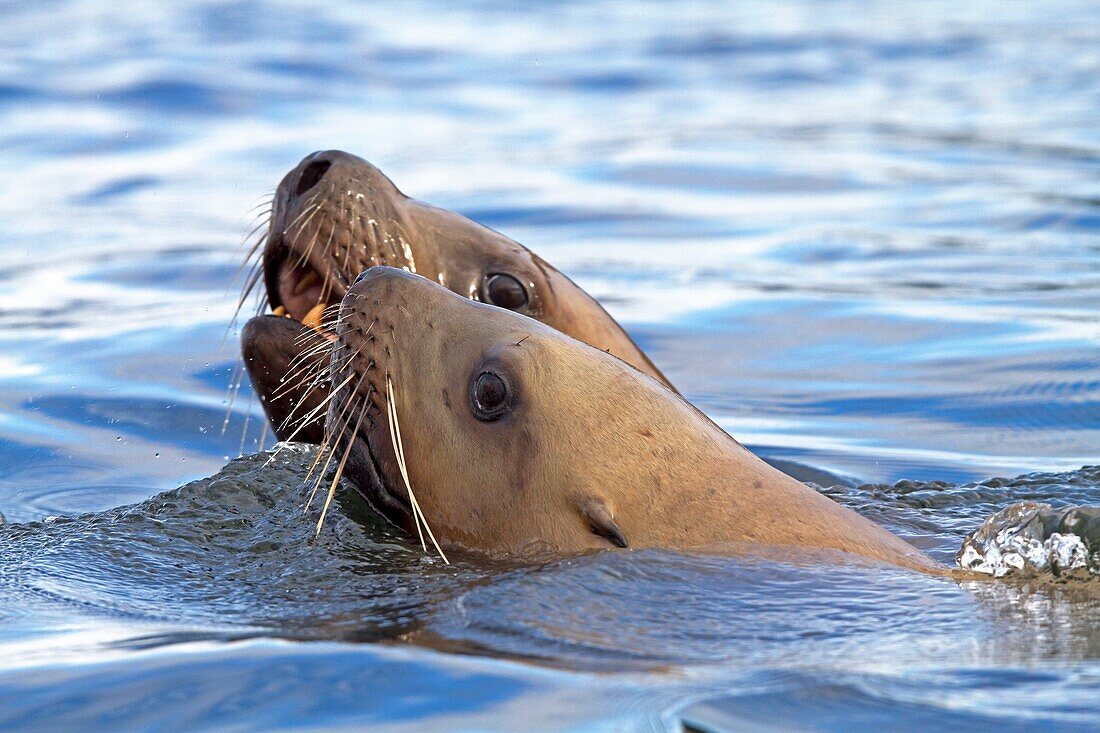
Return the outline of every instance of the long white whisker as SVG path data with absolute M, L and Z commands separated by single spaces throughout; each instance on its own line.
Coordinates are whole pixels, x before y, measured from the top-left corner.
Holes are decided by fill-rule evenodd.
M 311 420 L 334 399 L 340 389 L 344 387 L 356 376 L 352 373 L 343 383 L 333 388 L 327 396 L 303 418 L 303 425 Z M 283 423 L 279 428 L 285 428 L 290 424 L 294 417 L 294 413 L 301 403 L 291 410 L 291 412 Z M 293 433 L 296 434 L 301 427 Z
M 319 535 L 323 525 L 324 520 L 335 493 L 336 488 L 342 475 L 348 459 L 354 445 L 354 440 L 355 436 L 358 432 L 369 406 L 369 401 L 365 401 L 362 408 L 355 427 L 347 438 L 348 444 L 343 456 L 335 473 L 333 481 L 323 506 L 316 528 L 315 536 Z
M 421 527 L 420 517 L 416 508 L 416 504 L 407 475 L 406 467 L 403 460 L 402 451 L 397 436 L 395 427 L 396 423 L 393 393 L 391 381 L 387 375 L 387 421 L 394 454 L 401 474 L 407 488 L 414 521 L 420 542 L 422 546 L 422 551 L 427 552 L 425 539 Z
M 391 429 L 396 446 L 400 471 L 405 483 L 414 512 L 418 514 L 423 525 L 436 550 L 445 564 L 450 564 L 448 559 L 440 547 L 412 490 L 407 471 L 397 414 L 396 403 L 391 379 L 387 374 L 387 389 L 392 418 Z M 423 537 L 421 541 L 423 546 Z
M 316 482 L 308 497 L 306 504 L 307 509 L 311 505 L 332 460 L 335 456 L 335 448 L 340 437 L 346 429 L 350 421 L 350 415 L 355 402 L 353 398 L 349 398 L 343 409 L 335 420 L 330 420 L 326 427 L 324 439 L 324 444 L 329 447 L 329 454 L 317 478 Z M 370 392 L 365 397 L 369 404 Z M 309 480 L 309 473 L 305 479 Z M 349 380 L 355 375 L 351 374 Z

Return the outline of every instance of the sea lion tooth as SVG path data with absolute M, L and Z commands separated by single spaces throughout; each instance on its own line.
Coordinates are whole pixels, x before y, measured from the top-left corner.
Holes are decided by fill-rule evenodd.
M 306 326 L 318 331 L 321 330 L 322 315 L 326 307 L 325 303 L 318 303 L 306 313 L 301 322 Z
M 286 316 L 286 310 L 284 306 L 280 305 L 273 310 L 273 315 L 280 317 Z

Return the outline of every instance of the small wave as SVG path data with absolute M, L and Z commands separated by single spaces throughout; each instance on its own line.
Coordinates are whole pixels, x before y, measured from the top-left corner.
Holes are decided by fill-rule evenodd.
M 1100 578 L 1100 507 L 1074 507 L 1057 509 L 1046 503 L 1022 502 L 1010 506 L 994 514 L 979 528 L 966 537 L 956 556 L 956 562 L 962 568 L 996 576 L 1037 577 L 1049 574 L 1055 578 L 1076 579 Z

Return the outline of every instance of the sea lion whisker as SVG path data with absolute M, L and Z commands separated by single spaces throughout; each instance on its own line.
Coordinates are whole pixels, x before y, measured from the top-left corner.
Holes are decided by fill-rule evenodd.
M 316 193 L 307 206 L 310 210 L 309 215 L 299 222 L 300 216 L 291 225 L 287 227 L 287 232 L 296 225 L 296 237 L 301 235 L 301 234 L 309 224 L 317 213 L 323 210 L 321 203 L 316 201 Z
M 317 363 L 304 365 L 286 375 L 282 386 L 272 393 L 271 400 L 276 400 L 280 399 L 291 391 L 297 391 L 308 384 L 307 391 L 311 390 L 327 379 L 327 375 L 322 373 L 321 368 L 325 365 Z
M 284 384 L 292 379 L 292 374 L 299 374 L 303 372 L 311 372 L 318 369 L 324 369 L 326 365 L 323 360 L 309 360 L 321 354 L 325 350 L 318 349 L 317 346 L 312 346 L 308 349 L 304 349 L 296 356 L 291 361 L 288 365 L 280 384 Z M 282 387 L 276 389 L 276 392 L 282 391 Z
M 266 217 L 257 223 L 244 237 L 241 244 L 242 248 L 254 236 L 258 233 L 262 233 L 259 241 L 263 241 L 269 233 L 265 230 L 269 223 Z M 254 244 L 248 256 L 250 257 L 255 251 L 256 247 Z
M 263 220 L 265 223 L 269 222 L 270 218 L 274 211 L 274 200 L 267 200 L 269 201 L 259 203 L 253 208 L 246 212 L 246 214 L 252 214 L 253 220 L 258 221 Z
M 240 245 L 238 245 L 238 249 L 243 248 L 256 233 L 270 223 L 270 217 L 273 212 L 271 205 L 271 200 L 260 203 L 248 212 L 250 213 L 263 206 L 268 206 L 268 208 L 257 213 L 253 218 L 257 222 L 247 234 L 243 238 Z
M 300 346 L 314 337 L 318 335 L 315 329 L 304 327 L 302 331 L 295 337 L 294 342 L 295 346 Z M 326 347 L 331 346 L 327 340 L 318 343 L 309 348 Z
M 269 194 L 259 197 L 258 198 L 258 203 L 254 204 L 246 213 L 250 213 L 261 207 L 272 205 L 275 197 L 275 190 L 273 189 Z
M 334 422 L 330 420 L 325 429 L 325 434 L 322 441 L 322 450 L 328 449 L 328 456 L 321 470 L 317 475 L 317 479 L 313 489 L 310 494 L 306 504 L 307 510 L 319 488 L 324 476 L 335 454 L 335 446 L 350 420 L 350 411 L 354 403 L 354 396 L 366 375 L 360 379 L 346 405 Z M 317 463 L 317 458 L 306 476 L 305 481 L 308 482 Z M 367 405 L 374 386 L 370 384 L 365 398 Z M 354 376 L 349 374 L 349 379 Z
M 287 373 L 304 365 L 312 358 L 324 352 L 324 349 L 319 348 L 320 345 L 313 345 L 301 351 L 292 359 L 287 368 Z M 320 361 L 313 361 L 308 364 L 309 368 L 318 367 L 323 367 L 324 363 Z M 326 341 L 324 346 L 330 346 Z
M 326 369 L 321 371 L 304 373 L 295 387 L 300 392 L 310 393 L 324 385 L 330 387 L 330 379 Z M 284 420 L 284 424 L 280 429 L 285 429 L 286 425 Z M 284 392 L 283 396 L 289 392 Z
M 307 261 L 317 241 L 317 236 L 322 228 L 319 226 L 316 231 L 305 251 L 304 257 Z M 336 220 L 332 218 L 331 222 L 329 238 L 325 249 L 327 253 L 336 231 Z M 344 199 L 344 194 L 341 194 L 341 198 L 337 210 L 342 210 Z
M 351 374 L 344 382 L 337 386 L 316 406 L 311 410 L 309 414 L 303 421 L 307 422 L 318 414 L 325 407 L 332 401 L 342 388 L 346 386 L 356 375 Z M 295 413 L 302 403 L 300 403 L 293 408 L 291 413 L 281 426 L 280 429 L 285 429 L 290 423 Z
M 258 283 L 262 278 L 263 273 L 262 266 L 254 268 L 245 285 L 233 315 L 227 328 L 226 335 L 236 322 L 245 303 Z
M 355 427 L 349 436 L 347 442 L 347 446 L 335 473 L 334 477 L 322 509 L 316 528 L 315 536 L 319 535 L 329 508 L 334 497 L 336 488 L 343 473 L 354 444 L 353 436 L 357 433 L 367 412 L 369 406 L 369 402 L 364 402 Z
M 235 276 L 234 281 L 239 275 L 240 271 L 255 258 L 256 262 L 262 266 L 262 257 L 257 256 L 260 250 L 268 241 L 269 232 L 265 229 L 256 238 L 255 242 L 248 246 L 247 250 L 243 256 L 242 263 Z M 264 227 L 268 226 L 268 222 L 263 222 L 257 227 Z M 247 237 L 240 247 L 244 248 L 248 241 Z M 250 232 L 249 237 L 254 235 Z
M 305 504 L 305 510 L 309 508 L 320 487 L 328 468 L 336 454 L 335 449 L 338 441 L 350 420 L 350 411 L 355 402 L 354 391 L 335 422 L 340 426 L 326 424 L 325 434 L 322 443 L 322 451 L 327 451 L 327 457 L 319 472 Z M 320 450 L 313 464 L 304 481 L 308 482 L 320 458 Z M 372 390 L 369 388 L 365 399 L 369 405 L 369 398 Z
M 353 350 L 350 344 L 347 344 L 342 338 L 338 338 L 337 343 L 347 352 L 339 356 L 335 356 L 330 360 L 329 371 L 342 371 L 343 369 L 351 359 L 359 355 L 366 346 L 366 344 L 361 344 Z
M 246 253 L 240 266 L 235 274 L 234 280 L 239 276 L 241 272 L 257 254 L 260 249 L 266 244 L 268 236 L 268 232 L 264 230 L 257 238 L 255 242 L 251 245 Z M 262 267 L 262 258 L 256 258 L 255 262 L 251 263 L 253 267 L 258 266 Z
M 327 341 L 322 345 L 315 345 L 301 351 L 288 365 L 286 372 L 284 376 L 284 380 L 292 373 L 302 369 L 306 369 L 311 371 L 315 369 L 325 369 L 327 365 L 322 360 L 308 361 L 330 349 L 330 345 Z
M 276 391 L 272 393 L 271 401 L 280 399 L 292 391 L 308 393 L 325 383 L 329 381 L 329 374 L 324 364 L 318 363 L 303 365 L 285 378 L 286 382 Z M 285 428 L 285 424 L 279 428 Z
M 290 392 L 309 384 L 311 390 L 328 378 L 327 370 L 322 362 L 317 361 L 309 363 L 304 363 L 288 369 L 281 381 L 281 385 L 273 391 L 270 400 L 280 399 Z
M 414 494 L 409 480 L 401 437 L 396 404 L 391 378 L 387 373 L 388 406 L 391 417 L 390 424 L 391 440 L 394 441 L 401 475 L 405 483 L 411 504 L 415 514 L 419 515 L 419 519 L 444 563 L 450 565 L 449 561 L 438 543 Z M 420 536 L 422 546 L 426 552 L 422 535 Z
M 320 414 L 318 407 L 323 407 L 319 405 L 311 409 L 306 417 L 302 418 L 302 425 L 299 425 L 287 439 L 288 440 L 297 435 L 299 431 L 303 429 L 303 426 L 307 426 L 311 421 Z M 285 431 L 291 423 L 291 416 L 279 426 L 279 431 Z M 323 444 L 328 444 L 330 441 L 327 432 L 322 441 Z M 295 410 L 301 405 L 295 405 Z M 343 413 L 339 419 L 343 420 Z M 306 479 L 308 480 L 309 476 L 308 473 Z M 326 402 L 330 399 L 326 397 Z
M 240 310 L 248 299 L 252 291 L 262 277 L 262 265 L 258 266 L 253 264 L 243 287 L 241 296 L 239 297 L 237 307 L 234 316 L 234 320 L 238 314 Z
M 307 484 L 319 464 L 321 456 L 330 450 L 330 446 L 323 442 L 318 445 L 318 449 L 303 481 L 303 484 Z M 307 503 L 303 509 L 308 509 L 309 504 Z
M 308 510 L 318 492 L 330 465 L 335 455 L 335 446 L 328 444 L 329 436 L 326 435 L 326 439 L 322 446 L 321 450 L 318 454 L 318 459 L 323 451 L 326 455 L 325 462 L 321 467 L 316 476 L 313 487 L 308 495 L 304 510 Z M 308 483 L 311 473 L 307 473 L 306 480 Z
M 387 376 L 387 420 L 392 447 L 403 480 L 408 490 L 409 502 L 422 551 L 427 552 L 426 544 L 421 526 L 421 519 L 407 474 L 400 445 L 398 441 L 395 429 L 396 421 L 392 384 L 388 374 Z
M 324 407 L 331 398 L 331 393 L 330 396 L 313 410 L 304 418 L 299 426 L 282 442 L 283 444 L 291 442 L 298 433 L 309 424 L 319 410 Z M 265 466 L 277 457 L 283 448 L 280 445 L 266 463 Z M 285 430 L 289 423 L 289 417 L 287 421 L 279 428 Z M 345 381 L 343 387 L 355 375 L 351 375 L 348 380 Z M 357 384 L 356 389 L 359 389 Z M 308 480 L 308 474 L 306 480 Z
M 339 322 L 339 316 L 340 302 L 327 305 L 321 312 L 318 318 L 320 330 L 334 332 Z M 317 329 L 313 329 L 315 333 Z
M 323 360 L 316 360 L 310 361 L 310 359 L 324 352 L 318 351 L 311 353 L 301 352 L 288 366 L 284 376 L 284 384 L 292 378 L 291 374 L 299 374 L 305 372 L 310 373 L 316 370 L 325 370 L 327 366 Z M 275 391 L 281 392 L 283 388 L 281 387 Z
M 330 233 L 325 245 L 325 250 L 329 251 L 331 247 L 334 240 L 337 229 L 337 225 L 335 220 L 332 220 L 330 228 Z M 350 250 L 350 246 L 348 249 Z
M 302 206 L 302 209 L 296 217 L 288 224 L 284 228 L 282 233 L 284 236 L 301 220 L 308 215 L 317 211 L 320 207 L 318 200 L 318 194 L 314 193 Z
M 333 447 L 324 443 L 318 453 L 318 460 L 323 453 L 326 457 L 325 462 L 317 474 L 302 511 L 307 512 L 311 506 L 313 501 L 319 490 L 332 459 L 335 453 Z M 307 483 L 309 479 L 309 474 L 307 474 Z
M 320 464 L 320 460 L 322 456 L 327 454 L 325 462 L 321 467 L 317 475 L 315 485 L 308 498 L 305 508 L 308 509 L 320 485 L 321 478 L 327 470 L 333 454 L 333 447 L 330 443 L 333 433 L 329 431 L 328 425 L 326 423 L 326 430 L 314 460 L 304 479 L 303 483 L 308 483 Z
M 236 282 L 244 270 L 248 267 L 262 266 L 262 262 L 260 259 L 253 263 L 253 258 L 261 247 L 266 243 L 268 234 L 267 231 L 262 232 L 258 237 L 255 242 L 250 245 L 248 243 L 261 227 L 265 226 L 266 222 L 261 222 L 259 225 L 247 234 L 238 249 L 243 249 L 247 246 L 247 251 L 244 255 L 240 264 L 236 270 L 233 277 L 230 281 L 230 285 Z
M 315 246 L 319 235 L 319 228 L 314 230 L 310 237 L 309 241 L 306 246 L 299 251 L 298 263 L 300 267 L 307 264 Z M 309 223 L 309 219 L 303 222 L 303 227 Z M 299 234 L 301 233 L 301 229 L 299 229 Z M 313 219 L 311 215 L 310 220 Z
M 238 305 L 238 311 L 249 297 L 256 286 L 263 276 L 263 264 L 260 260 L 250 266 L 242 288 L 242 293 Z
M 307 329 L 309 333 L 303 333 L 293 341 L 294 346 L 302 349 L 292 360 L 292 364 L 299 363 L 330 349 L 332 344 L 329 340 L 322 338 L 317 343 L 311 344 L 302 348 L 307 341 L 319 335 L 312 329 Z
M 326 302 L 331 294 L 333 284 L 335 280 L 335 277 L 330 277 L 325 279 L 322 288 L 320 298 L 320 302 Z

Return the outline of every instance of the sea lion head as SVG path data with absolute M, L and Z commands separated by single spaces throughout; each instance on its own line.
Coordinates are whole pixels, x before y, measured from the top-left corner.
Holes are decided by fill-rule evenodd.
M 837 550 L 926 570 L 935 564 L 901 539 L 761 461 L 664 384 L 611 356 L 528 317 L 463 298 L 422 277 L 395 268 L 375 267 L 360 275 L 341 303 L 329 368 L 334 389 L 327 413 L 328 442 L 339 479 L 345 476 L 377 510 L 414 536 L 511 555 L 562 554 L 616 547 L 729 547 L 730 543 Z
M 373 266 L 390 266 L 418 274 L 466 298 L 504 308 L 535 319 L 620 358 L 667 383 L 655 366 L 599 303 L 559 271 L 515 241 L 458 214 L 408 198 L 380 171 L 362 158 L 339 151 L 321 151 L 308 156 L 281 181 L 275 193 L 269 227 L 262 242 L 261 269 L 253 282 L 263 281 L 274 315 L 287 317 L 288 324 L 267 316 L 249 323 L 242 335 L 246 366 L 280 438 L 287 438 L 293 427 L 281 425 L 293 409 L 300 419 L 317 402 L 311 397 L 324 386 L 282 370 L 284 365 L 293 365 L 303 373 L 315 374 L 323 361 L 314 355 L 297 358 L 318 344 L 296 324 L 303 324 L 324 332 L 325 309 L 339 303 L 357 274 Z M 316 422 L 306 434 L 316 437 L 320 429 Z
M 624 483 L 648 478 L 622 462 L 605 458 L 634 450 L 646 440 L 648 415 L 623 413 L 622 405 L 666 401 L 674 411 L 690 408 L 656 380 L 537 321 L 462 298 L 425 279 L 400 270 L 376 267 L 362 274 L 341 305 L 331 363 L 331 380 L 339 387 L 327 412 L 335 459 L 347 477 L 378 511 L 414 536 L 418 534 L 415 503 L 437 537 L 466 546 L 521 554 L 530 550 L 571 551 L 629 545 L 629 528 L 615 520 L 615 491 Z

